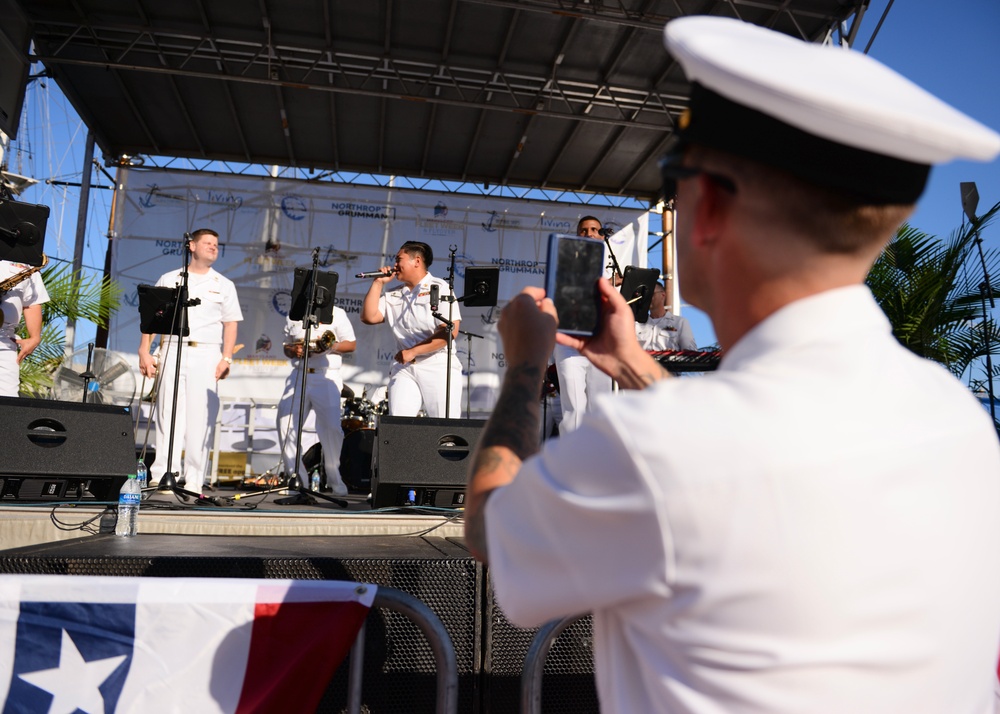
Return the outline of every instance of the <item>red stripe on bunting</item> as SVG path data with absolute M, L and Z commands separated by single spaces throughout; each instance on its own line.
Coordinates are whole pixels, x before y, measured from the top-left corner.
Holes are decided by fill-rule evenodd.
M 269 603 L 256 606 L 246 671 L 236 714 L 285 714 L 292 711 L 315 711 L 330 680 L 349 651 L 369 609 L 354 601 L 343 602 Z

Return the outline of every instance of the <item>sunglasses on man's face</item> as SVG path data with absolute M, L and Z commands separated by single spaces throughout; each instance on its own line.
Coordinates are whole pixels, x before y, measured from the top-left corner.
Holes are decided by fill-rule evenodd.
M 663 200 L 669 202 L 676 198 L 678 181 L 703 174 L 731 193 L 736 193 L 736 185 L 731 179 L 723 175 L 707 171 L 697 167 L 682 165 L 683 157 L 683 151 L 676 150 L 667 153 L 660 159 L 659 164 L 662 185 L 661 192 Z

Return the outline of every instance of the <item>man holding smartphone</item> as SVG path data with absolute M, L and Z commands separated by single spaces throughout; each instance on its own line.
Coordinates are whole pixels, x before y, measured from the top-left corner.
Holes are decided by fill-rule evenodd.
M 994 711 L 1000 631 L 1000 571 L 995 564 L 1000 532 L 1000 448 L 993 422 L 970 392 L 941 366 L 922 360 L 900 345 L 863 280 L 923 190 L 932 165 L 959 158 L 991 161 L 1000 151 L 1000 137 L 862 53 L 800 41 L 738 20 L 693 15 L 667 23 L 666 46 L 693 84 L 689 106 L 677 123 L 679 141 L 661 161 L 665 199 L 676 200 L 679 279 L 685 299 L 708 313 L 725 354 L 718 370 L 697 379 L 670 379 L 636 341 L 633 315 L 622 296 L 602 279 L 602 328 L 593 339 L 556 334 L 558 315 L 540 289 L 530 287 L 506 305 L 498 325 L 509 365 L 500 395 L 473 457 L 466 499 L 466 544 L 489 568 L 498 602 L 513 623 L 529 628 L 562 616 L 592 612 L 596 677 L 602 712 L 741 712 L 886 712 L 975 714 Z M 572 435 L 546 442 L 538 457 L 538 394 L 550 345 L 555 341 L 578 350 L 632 393 L 601 402 Z
M 600 395 L 612 393 L 612 380 L 576 350 L 562 345 L 555 345 L 554 357 L 560 386 L 560 400 L 562 415 L 559 425 L 560 436 L 578 428 L 590 404 Z M 595 216 L 584 216 L 578 222 L 576 235 L 603 242 L 602 224 Z M 612 271 L 610 267 L 606 271 L 606 277 L 611 277 Z

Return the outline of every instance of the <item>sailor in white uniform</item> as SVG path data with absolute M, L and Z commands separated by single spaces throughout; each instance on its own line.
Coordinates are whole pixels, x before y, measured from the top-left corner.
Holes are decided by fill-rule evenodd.
M 409 240 L 399 249 L 393 269 L 383 267 L 383 276 L 374 279 L 364 299 L 361 318 L 363 323 L 372 325 L 387 322 L 393 333 L 398 350 L 390 371 L 388 390 L 389 414 L 395 416 L 416 416 L 422 407 L 427 417 L 446 417 L 445 403 L 447 371 L 447 328 L 431 314 L 432 286 L 436 285 L 440 295 L 439 314 L 449 318 L 449 305 L 446 299 L 451 293 L 447 282 L 430 274 L 428 270 L 433 260 L 433 250 L 425 243 Z M 449 418 L 459 418 L 461 407 L 461 362 L 453 352 Z M 453 351 L 461 320 L 459 305 L 454 301 L 450 312 L 453 325 Z M 382 288 L 395 277 L 403 283 L 382 293 Z
M 190 252 L 188 287 L 189 300 L 199 299 L 201 303 L 188 307 L 189 334 L 183 344 L 171 468 L 181 474 L 177 484 L 198 494 L 202 491 L 208 468 L 211 433 L 219 412 L 218 381 L 229 376 L 237 337 L 237 323 L 243 319 L 234 283 L 212 268 L 219 255 L 218 234 L 209 228 L 193 231 L 187 245 Z M 142 333 L 139 350 L 140 372 L 149 379 L 161 371 L 155 414 L 157 456 L 151 468 L 151 482 L 158 482 L 166 471 L 175 378 L 177 337 L 164 335 L 156 358 L 149 352 L 154 335 Z M 155 284 L 161 287 L 174 287 L 182 284 L 181 268 L 164 274 Z M 183 471 L 180 463 L 184 451 Z
M 18 397 L 19 392 L 19 367 L 22 361 L 37 348 L 41 340 L 42 324 L 42 305 L 50 300 L 40 273 L 31 271 L 32 266 L 3 260 L 0 264 L 0 283 L 22 276 L 10 290 L 0 295 L 0 309 L 2 316 L 0 327 L 0 396 Z M 23 315 L 28 336 L 22 339 L 17 336 L 17 330 Z

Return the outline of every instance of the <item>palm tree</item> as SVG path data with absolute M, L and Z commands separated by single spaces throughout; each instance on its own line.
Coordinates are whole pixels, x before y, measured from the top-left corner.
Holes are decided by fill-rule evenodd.
M 983 317 L 983 273 L 977 240 L 980 233 L 1000 212 L 999 202 L 973 223 L 965 225 L 945 240 L 925 234 L 907 224 L 902 226 L 873 266 L 866 281 L 892 325 L 893 333 L 902 344 L 917 354 L 943 364 L 960 379 L 967 374 L 971 388 L 978 392 L 988 380 L 984 366 L 979 361 L 988 354 L 1000 355 L 1000 329 L 990 313 Z M 984 250 L 988 273 L 996 277 L 1000 253 L 996 250 Z M 994 379 L 1000 380 L 1000 366 L 993 365 Z
M 44 397 L 52 384 L 52 374 L 63 360 L 65 339 L 64 328 L 66 319 L 87 320 L 106 327 L 111 314 L 118 308 L 122 291 L 110 278 L 91 276 L 73 272 L 70 264 L 61 263 L 48 265 L 42 272 L 43 280 L 50 298 L 49 302 L 43 304 L 43 328 L 41 342 L 36 350 L 23 361 L 20 366 L 21 394 L 28 396 Z M 21 336 L 26 334 L 22 325 Z

